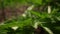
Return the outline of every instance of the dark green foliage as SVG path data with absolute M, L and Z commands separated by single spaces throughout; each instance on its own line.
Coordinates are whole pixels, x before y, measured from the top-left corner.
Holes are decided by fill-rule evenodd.
M 47 13 L 47 8 L 46 9 L 46 11 L 42 12 L 37 11 L 33 11 L 31 8 L 31 10 L 27 10 L 27 13 L 25 14 L 26 13 L 22 13 L 26 15 L 27 16 L 21 16 L 23 15 L 20 16 L 16 19 L 14 18 L 10 20 L 5 21 L 3 25 L 2 23 L 0 26 L 0 34 L 32 34 L 36 34 L 34 25 L 35 25 L 35 22 L 37 22 L 40 28 L 41 27 L 43 29 L 40 33 L 39 31 L 39 34 L 43 33 L 45 34 L 49 34 L 50 32 L 45 30 L 44 27 L 46 27 L 50 29 L 52 33 L 53 32 L 55 34 L 59 34 L 60 30 L 60 22 L 59 24 L 60 20 L 60 7 L 59 9 L 60 5 L 60 1 L 58 0 L 5 0 L 3 1 L 4 3 L 4 7 L 8 6 L 13 7 L 15 7 L 15 3 L 25 4 L 26 3 L 32 5 L 34 5 L 34 7 L 37 6 L 41 6 L 46 5 L 48 7 L 49 6 L 51 6 L 51 13 L 49 13 L 51 14 Z M 11 27 L 15 27 L 15 26 L 19 27 L 15 30 Z M 58 4 L 56 4 L 57 1 Z M 0 6 L 1 8 L 1 4 Z M 29 8 L 29 7 L 28 6 L 28 8 Z M 44 32 L 45 32 L 46 33 L 44 33 Z M 35 33 L 34 33 L 34 32 L 35 32 Z

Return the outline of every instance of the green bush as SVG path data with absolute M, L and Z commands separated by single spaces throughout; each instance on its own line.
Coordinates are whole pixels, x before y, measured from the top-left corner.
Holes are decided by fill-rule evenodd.
M 59 0 L 56 0 L 54 1 L 54 0 L 14 0 L 12 1 L 12 0 L 4 0 L 5 3 L 4 6 L 6 6 L 6 3 L 8 5 L 8 2 L 10 5 L 14 6 L 13 3 L 15 4 L 15 2 L 21 2 L 24 4 L 23 2 L 26 2 L 27 4 L 30 4 L 32 6 L 28 7 L 26 11 L 20 16 L 17 19 L 13 18 L 13 19 L 5 21 L 3 24 L 0 24 L 0 34 L 36 34 L 34 33 L 36 28 L 37 29 L 39 25 L 39 27 L 42 27 L 44 31 L 46 31 L 44 34 L 59 34 L 60 31 L 60 23 L 59 23 L 60 22 L 60 12 L 59 11 L 60 11 L 60 8 L 59 8 L 60 7 L 59 5 L 60 5 Z M 43 6 L 43 5 L 46 5 L 48 7 L 46 9 L 44 12 L 34 11 L 34 10 L 32 10 L 37 5 L 37 6 Z M 56 3 L 58 3 L 57 5 Z M 47 10 L 49 10 L 48 12 Z M 49 12 L 49 11 L 51 11 Z M 17 28 L 15 29 L 15 28 Z M 48 32 L 46 33 L 46 32 Z M 11 3 L 11 4 L 10 3 Z

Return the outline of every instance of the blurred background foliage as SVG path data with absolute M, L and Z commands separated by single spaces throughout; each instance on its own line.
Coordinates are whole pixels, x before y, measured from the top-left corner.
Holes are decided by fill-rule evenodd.
M 17 17 L 17 18 L 12 17 L 11 19 L 8 19 L 8 20 L 7 19 L 3 19 L 6 20 L 0 24 L 0 34 L 60 34 L 60 23 L 59 22 L 60 22 L 60 0 L 0 0 L 0 12 L 2 12 L 3 15 L 3 18 L 7 18 L 7 16 L 5 16 L 8 11 L 10 11 L 13 14 L 13 11 L 14 11 L 14 13 L 17 13 L 13 15 L 16 15 L 15 17 Z M 7 6 L 9 8 L 10 7 L 11 9 L 8 10 L 8 9 L 6 10 L 7 12 L 4 11 L 6 9 Z M 25 7 L 26 7 L 24 11 L 21 10 Z M 20 12 L 21 14 L 19 14 L 19 15 L 18 14 L 19 12 L 18 11 L 20 10 L 21 12 Z M 20 7 L 23 7 L 20 9 Z M 16 10 L 16 9 L 19 9 L 19 10 Z M 48 13 L 50 11 L 50 13 Z M 50 9 L 49 6 L 50 6 Z M 17 16 L 18 15 L 18 17 Z M 2 10 L 2 11 L 1 10 Z M 17 12 L 18 12 L 18 13 Z M 17 14 L 17 15 L 16 15 Z

